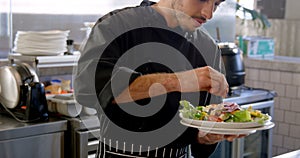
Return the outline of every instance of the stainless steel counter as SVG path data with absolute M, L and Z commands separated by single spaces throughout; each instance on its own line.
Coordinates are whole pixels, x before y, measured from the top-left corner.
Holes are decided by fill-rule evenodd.
M 69 118 L 68 120 L 70 123 L 70 125 L 73 130 L 90 129 L 99 128 L 100 126 L 100 125 L 99 121 L 98 116 L 94 115 L 92 116 L 81 116 L 78 118 Z
M 60 119 L 56 118 L 50 118 L 48 122 L 28 123 L 24 123 L 18 122 L 12 118 L 8 116 L 1 114 L 0 117 L 0 157 L 7 158 L 5 157 L 14 158 L 22 158 L 26 157 L 35 158 L 59 158 L 64 157 L 64 137 L 67 130 L 67 120 Z
M 224 99 L 224 102 L 233 102 L 238 104 L 241 105 L 249 103 L 253 103 L 268 100 L 273 100 L 273 98 L 277 95 L 275 91 L 265 90 L 266 89 L 250 88 L 245 87 L 238 90 L 235 90 L 233 94 L 227 98 Z

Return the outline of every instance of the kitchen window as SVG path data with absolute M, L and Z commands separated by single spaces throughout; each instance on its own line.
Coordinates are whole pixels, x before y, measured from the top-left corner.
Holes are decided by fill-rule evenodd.
M 255 2 L 257 0 L 237 0 L 238 3 L 242 6 L 251 10 L 256 9 L 254 8 Z M 237 13 L 236 13 L 239 18 L 244 19 L 250 19 L 252 18 L 250 14 L 248 13 L 245 14 L 241 11 L 237 11 Z

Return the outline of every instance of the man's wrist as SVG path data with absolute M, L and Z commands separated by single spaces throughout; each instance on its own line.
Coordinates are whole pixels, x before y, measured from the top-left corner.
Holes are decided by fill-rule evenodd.
M 167 92 L 171 92 L 180 91 L 180 86 L 179 81 L 175 73 L 171 73 L 173 74 L 165 74 L 168 76 L 166 77 L 165 78 L 162 84 L 164 84 L 162 85 L 166 88 Z

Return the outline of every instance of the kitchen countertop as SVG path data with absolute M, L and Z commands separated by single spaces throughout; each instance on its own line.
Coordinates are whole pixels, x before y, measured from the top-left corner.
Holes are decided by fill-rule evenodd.
M 284 154 L 273 157 L 274 158 L 299 158 L 300 156 L 300 150 L 296 150 L 296 151 L 289 152 Z
M 90 116 L 81 116 L 78 118 L 68 118 L 68 121 L 70 122 L 70 126 L 74 129 L 72 130 L 90 129 L 98 128 L 100 127 L 100 123 L 97 115 L 94 115 Z
M 22 123 L 17 121 L 11 117 L 7 115 L 3 114 L 0 114 L 0 141 L 4 140 L 20 138 L 38 135 L 63 131 L 67 131 L 67 120 L 65 120 L 57 118 L 49 118 L 49 121 L 32 123 Z

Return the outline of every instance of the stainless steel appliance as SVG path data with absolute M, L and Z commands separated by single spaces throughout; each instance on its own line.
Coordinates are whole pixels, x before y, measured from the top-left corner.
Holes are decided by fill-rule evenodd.
M 1 75 L 0 82 L 0 111 L 7 112 L 17 120 L 21 122 L 29 122 L 41 120 L 48 120 L 48 114 L 46 98 L 45 94 L 44 85 L 40 83 L 37 75 L 33 69 L 28 64 L 22 63 L 17 63 L 19 64 L 14 64 L 10 66 L 6 66 L 0 67 L 0 77 Z
M 221 142 L 215 152 L 210 158 L 270 158 L 272 155 L 272 129 L 268 129 L 270 130 L 265 130 L 259 131 L 244 138 L 238 139 L 232 142 L 225 141 Z M 236 102 L 244 108 L 246 108 L 251 105 L 255 109 L 260 110 L 264 113 L 268 113 L 271 116 L 273 116 L 274 97 L 276 96 L 276 92 L 263 89 L 256 89 L 242 86 L 237 89 L 233 90 L 230 96 L 223 101 L 228 102 Z

